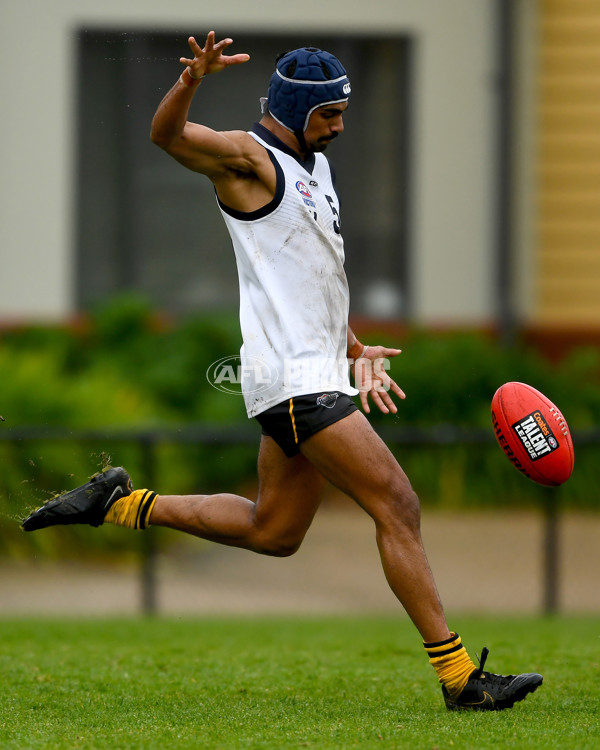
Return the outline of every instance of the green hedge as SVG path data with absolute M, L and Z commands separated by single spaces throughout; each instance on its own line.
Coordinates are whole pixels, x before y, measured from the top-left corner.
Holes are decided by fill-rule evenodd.
M 216 391 L 206 380 L 206 370 L 214 360 L 239 352 L 240 334 L 235 313 L 199 316 L 169 323 L 157 317 L 148 304 L 136 297 L 123 297 L 96 311 L 86 322 L 73 328 L 25 327 L 0 334 L 0 375 L 2 386 L 0 409 L 9 425 L 44 424 L 88 427 L 210 421 L 230 423 L 246 421 L 241 398 Z M 437 334 L 431 331 L 411 330 L 398 342 L 386 335 L 368 334 L 380 343 L 402 347 L 402 354 L 391 360 L 391 373 L 408 395 L 396 419 L 404 424 L 426 426 L 446 423 L 458 425 L 488 427 L 490 399 L 498 386 L 509 379 L 531 383 L 559 405 L 573 430 L 600 425 L 600 351 L 594 347 L 579 349 L 555 366 L 533 350 L 518 345 L 506 350 L 491 337 L 480 333 Z M 381 417 L 373 411 L 374 421 Z
M 240 337 L 236 314 L 193 316 L 179 321 L 165 321 L 141 298 L 130 296 L 112 301 L 72 328 L 29 326 L 5 331 L 0 337 L 0 412 L 6 421 L 0 423 L 1 431 L 28 425 L 115 430 L 128 427 L 153 427 L 203 422 L 229 426 L 233 430 L 248 426 L 241 397 L 220 393 L 208 384 L 205 373 L 211 362 L 239 351 Z M 369 333 L 369 341 L 402 347 L 403 353 L 392 361 L 392 375 L 408 395 L 395 417 L 372 412 L 374 426 L 429 427 L 444 424 L 490 429 L 490 400 L 497 387 L 508 380 L 521 380 L 539 389 L 559 405 L 574 432 L 600 425 L 600 355 L 596 349 L 580 349 L 555 366 L 534 351 L 518 345 L 508 351 L 487 335 L 471 333 L 442 334 L 412 329 L 399 341 Z M 91 442 L 41 440 L 0 443 L 3 470 L 0 476 L 0 537 L 5 551 L 28 553 L 32 545 L 47 554 L 58 553 L 64 540 L 87 547 L 128 549 L 132 541 L 118 529 L 99 535 L 79 528 L 30 535 L 16 534 L 17 520 L 27 510 L 61 490 L 71 487 L 105 463 L 108 453 L 113 463 L 127 465 L 134 476 L 145 478 L 141 446 L 101 439 Z M 544 492 L 515 471 L 495 444 L 450 447 L 392 446 L 425 503 L 448 507 L 521 505 L 543 502 Z M 152 467 L 158 491 L 179 492 L 233 490 L 254 480 L 256 446 L 207 447 L 162 445 Z M 599 473 L 596 445 L 576 447 L 576 472 L 559 493 L 571 506 L 596 508 Z

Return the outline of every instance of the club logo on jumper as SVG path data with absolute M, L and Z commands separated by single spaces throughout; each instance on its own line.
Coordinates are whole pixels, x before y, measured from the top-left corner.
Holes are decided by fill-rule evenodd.
M 513 429 L 525 448 L 531 460 L 535 461 L 552 452 L 559 447 L 559 443 L 539 411 L 535 411 L 512 425 Z
M 207 381 L 216 389 L 225 393 L 237 395 L 262 392 L 272 386 L 278 380 L 278 373 L 277 369 L 258 357 L 254 357 L 238 355 L 231 355 L 222 358 L 211 364 L 206 372 Z
M 312 194 L 306 184 L 301 181 L 296 181 L 296 188 L 302 197 L 303 200 L 306 205 L 312 208 L 315 208 L 315 203 L 312 199 Z
M 316 403 L 327 408 L 332 409 L 335 405 L 337 401 L 339 394 L 337 393 L 332 393 L 328 394 L 323 394 L 316 399 Z

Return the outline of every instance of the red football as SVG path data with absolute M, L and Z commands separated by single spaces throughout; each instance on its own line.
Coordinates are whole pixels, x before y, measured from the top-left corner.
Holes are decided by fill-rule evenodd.
M 493 396 L 491 409 L 492 421 L 497 440 L 509 459 L 519 471 L 532 480 L 542 485 L 555 486 L 563 484 L 572 474 L 574 463 L 574 450 L 571 435 L 566 421 L 556 406 L 541 393 L 529 385 L 518 382 L 508 382 L 501 386 Z

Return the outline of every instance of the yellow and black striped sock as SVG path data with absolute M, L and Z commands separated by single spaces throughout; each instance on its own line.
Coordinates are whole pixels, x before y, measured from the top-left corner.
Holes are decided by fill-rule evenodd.
M 119 499 L 111 506 L 104 519 L 105 522 L 134 529 L 141 530 L 146 529 L 149 524 L 149 517 L 157 497 L 157 493 L 146 489 L 134 490 L 130 495 Z
M 437 643 L 424 643 L 429 659 L 437 674 L 440 683 L 444 685 L 451 696 L 458 696 L 465 686 L 471 673 L 476 669 L 461 641 L 460 637 L 457 633 L 451 632 L 451 638 Z

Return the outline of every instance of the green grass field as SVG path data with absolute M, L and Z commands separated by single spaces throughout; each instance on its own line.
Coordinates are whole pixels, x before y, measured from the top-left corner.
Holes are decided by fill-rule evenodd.
M 497 713 L 452 713 L 445 710 L 438 684 L 413 627 L 406 619 L 340 618 L 317 619 L 238 619 L 0 620 L 1 749 L 72 748 L 206 749 L 383 748 L 434 749 L 488 748 L 584 750 L 600 748 L 600 620 L 596 618 L 508 619 L 451 618 L 473 657 L 485 644 L 491 649 L 487 667 L 496 672 L 540 671 L 545 685 L 511 710 Z

